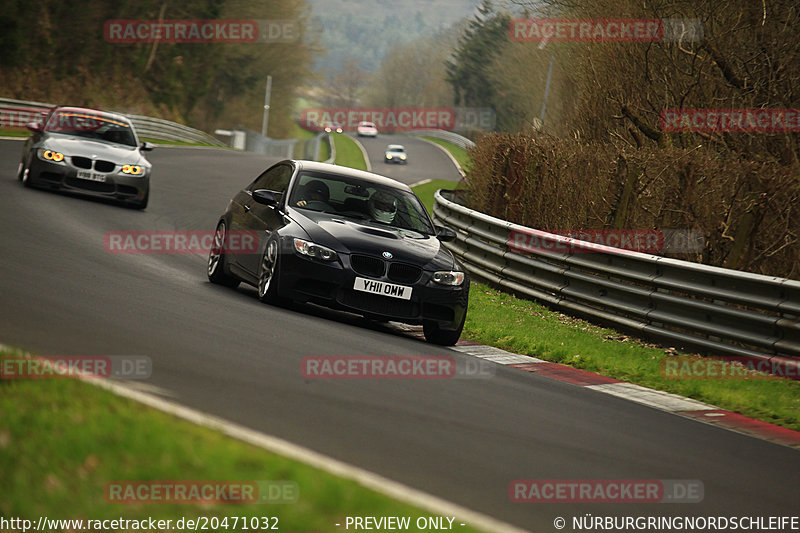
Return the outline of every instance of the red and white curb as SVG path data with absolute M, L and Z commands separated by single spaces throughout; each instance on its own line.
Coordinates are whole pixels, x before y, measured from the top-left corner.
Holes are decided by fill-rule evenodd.
M 787 446 L 800 448 L 800 432 L 724 410 L 719 407 L 681 396 L 636 385 L 565 365 L 545 361 L 534 357 L 511 353 L 501 349 L 461 340 L 457 345 L 452 347 L 455 351 L 557 380 L 615 396 L 653 408 L 691 418 Z

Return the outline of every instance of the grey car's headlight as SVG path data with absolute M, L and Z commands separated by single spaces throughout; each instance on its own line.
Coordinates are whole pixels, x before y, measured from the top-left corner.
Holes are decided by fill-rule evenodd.
M 139 176 L 144 175 L 146 169 L 142 166 L 136 165 L 123 165 L 121 169 L 121 173 L 135 176 Z
M 43 148 L 40 148 L 37 152 L 38 157 L 43 160 L 56 163 L 63 163 L 65 157 L 63 153 Z
M 463 282 L 465 278 L 464 272 L 458 271 L 438 271 L 434 273 L 432 278 L 434 282 L 444 285 L 453 286 L 460 286 Z
M 297 238 L 294 238 L 293 241 L 295 249 L 299 254 L 320 259 L 324 261 L 333 261 L 338 258 L 338 254 L 332 249 L 319 245 L 312 242 Z

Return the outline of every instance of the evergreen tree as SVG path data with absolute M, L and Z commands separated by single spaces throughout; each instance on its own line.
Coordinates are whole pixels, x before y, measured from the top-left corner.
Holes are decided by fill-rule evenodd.
M 492 0 L 483 0 L 474 18 L 470 20 L 454 52 L 451 60 L 446 63 L 446 79 L 453 89 L 456 105 L 475 107 L 492 106 L 496 93 L 488 80 L 488 69 L 494 58 L 509 41 L 508 32 L 510 17 L 507 13 L 495 12 Z

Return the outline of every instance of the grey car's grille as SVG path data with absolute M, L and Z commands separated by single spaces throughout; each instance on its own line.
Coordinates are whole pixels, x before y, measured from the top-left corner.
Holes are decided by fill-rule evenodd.
M 422 271 L 419 267 L 413 265 L 402 263 L 390 263 L 388 271 L 388 277 L 392 282 L 407 284 L 413 284 L 419 279 Z
M 84 157 L 77 156 L 73 156 L 71 159 L 74 166 L 85 169 L 92 169 L 92 160 L 88 158 Z
M 116 165 L 112 162 L 103 160 L 96 160 L 94 167 L 96 171 L 103 172 L 111 172 L 115 169 Z
M 93 168 L 99 172 L 105 172 L 103 173 L 111 172 L 117 167 L 113 162 L 102 160 L 97 160 L 93 162 L 90 158 L 79 156 L 72 156 L 71 160 L 74 166 L 84 169 L 91 169 Z
M 357 254 L 352 254 L 350 260 L 351 266 L 355 272 L 361 275 L 372 277 L 382 277 L 385 271 L 384 261 L 374 257 Z

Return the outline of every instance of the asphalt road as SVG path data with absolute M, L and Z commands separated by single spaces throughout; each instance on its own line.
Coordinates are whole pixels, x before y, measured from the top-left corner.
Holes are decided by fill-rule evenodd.
M 552 519 L 586 514 L 724 516 L 797 514 L 800 482 L 800 452 L 599 393 L 506 367 L 497 367 L 494 378 L 473 380 L 304 380 L 299 361 L 307 355 L 452 355 L 461 361 L 462 355 L 367 323 L 349 315 L 306 307 L 283 309 L 259 304 L 252 289 L 229 290 L 207 283 L 204 255 L 127 255 L 107 253 L 103 237 L 109 230 L 211 230 L 230 197 L 269 163 L 263 156 L 208 149 L 158 148 L 149 156 L 154 165 L 150 207 L 142 212 L 93 201 L 23 188 L 15 177 L 21 142 L 0 140 L 0 265 L 0 342 L 43 354 L 76 355 L 149 355 L 153 361 L 153 374 L 148 383 L 164 396 L 194 408 L 288 440 L 535 532 L 554 531 Z M 702 481 L 706 492 L 702 504 L 527 504 L 510 502 L 508 488 L 512 479 L 689 479 Z
M 457 182 L 462 178 L 460 174 L 445 152 L 435 145 L 424 140 L 412 136 L 379 134 L 376 138 L 366 137 L 353 136 L 363 145 L 371 164 L 373 171 L 407 184 L 413 184 L 427 179 L 436 180 L 442 179 Z M 388 164 L 384 162 L 384 155 L 386 148 L 390 144 L 400 144 L 404 146 L 408 155 L 408 163 L 404 165 L 400 164 Z

